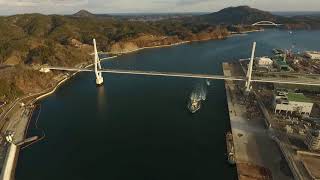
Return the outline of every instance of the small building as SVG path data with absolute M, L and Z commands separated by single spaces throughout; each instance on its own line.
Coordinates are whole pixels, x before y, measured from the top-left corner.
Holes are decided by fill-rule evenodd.
M 274 95 L 274 111 L 275 113 L 279 113 L 284 112 L 288 114 L 289 113 L 291 114 L 295 112 L 300 113 L 298 114 L 310 115 L 312 110 L 313 106 L 314 103 L 308 98 L 301 93 L 294 93 L 285 91 L 277 90 L 276 91 Z
M 50 71 L 50 69 L 42 67 L 39 71 L 45 73 L 51 72 Z
M 1 107 L 7 104 L 6 103 L 5 101 L 4 101 L 0 101 L 0 107 Z
M 316 51 L 305 51 L 304 56 L 312 60 L 320 60 L 320 52 Z
M 286 125 L 285 128 L 287 133 L 292 134 L 293 134 L 294 131 L 293 130 L 292 126 L 288 125 Z
M 305 141 L 304 141 L 307 146 L 308 146 L 309 150 L 315 151 L 320 150 L 320 130 L 310 130 L 312 131 L 308 131 Z

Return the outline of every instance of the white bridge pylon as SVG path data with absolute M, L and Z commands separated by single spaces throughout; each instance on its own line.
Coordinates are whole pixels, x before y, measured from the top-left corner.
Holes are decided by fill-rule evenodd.
M 251 86 L 252 78 L 252 74 L 254 59 L 256 46 L 256 42 L 253 43 L 253 44 L 251 56 L 250 61 L 248 67 L 246 81 L 245 87 L 247 92 L 251 92 L 250 91 L 252 87 Z
M 102 69 L 99 56 L 98 55 L 96 43 L 96 41 L 97 40 L 93 39 L 94 49 L 94 64 L 96 79 L 96 84 L 98 85 L 102 85 L 103 83 L 103 78 L 101 70 Z

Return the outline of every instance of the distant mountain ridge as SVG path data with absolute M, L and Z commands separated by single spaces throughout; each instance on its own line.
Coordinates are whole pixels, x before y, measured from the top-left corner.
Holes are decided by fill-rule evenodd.
M 86 10 L 82 10 L 84 9 L 81 10 L 76 13 L 70 16 L 81 18 L 108 18 L 112 17 L 111 15 L 107 14 L 94 14 Z
M 97 16 L 93 14 L 86 10 L 81 10 L 76 13 L 71 16 L 78 17 L 93 17 Z

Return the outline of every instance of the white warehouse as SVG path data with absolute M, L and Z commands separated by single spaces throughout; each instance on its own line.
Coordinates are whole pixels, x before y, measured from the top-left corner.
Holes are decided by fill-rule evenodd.
M 270 58 L 266 57 L 260 57 L 256 59 L 256 65 L 259 67 L 269 67 L 273 65 L 273 62 Z
M 296 93 L 281 91 L 276 91 L 275 95 L 274 96 L 274 112 L 277 113 L 285 112 L 286 113 L 291 113 L 296 112 L 300 114 L 310 115 L 313 107 L 313 102 L 308 98 L 301 93 Z

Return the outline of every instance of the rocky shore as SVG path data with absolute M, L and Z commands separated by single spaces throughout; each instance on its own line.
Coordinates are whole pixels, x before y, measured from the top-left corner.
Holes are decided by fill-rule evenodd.
M 109 52 L 111 54 L 124 54 L 137 51 L 140 50 L 150 48 L 157 48 L 162 47 L 173 46 L 182 44 L 190 42 L 199 41 L 211 40 L 222 39 L 227 38 L 230 34 L 229 32 L 223 31 L 219 32 L 215 31 L 216 32 L 205 32 L 197 34 L 192 34 L 188 35 L 188 37 L 182 39 L 177 36 L 158 36 L 147 34 L 142 34 L 135 38 L 124 40 L 117 42 L 112 45 L 111 46 Z

